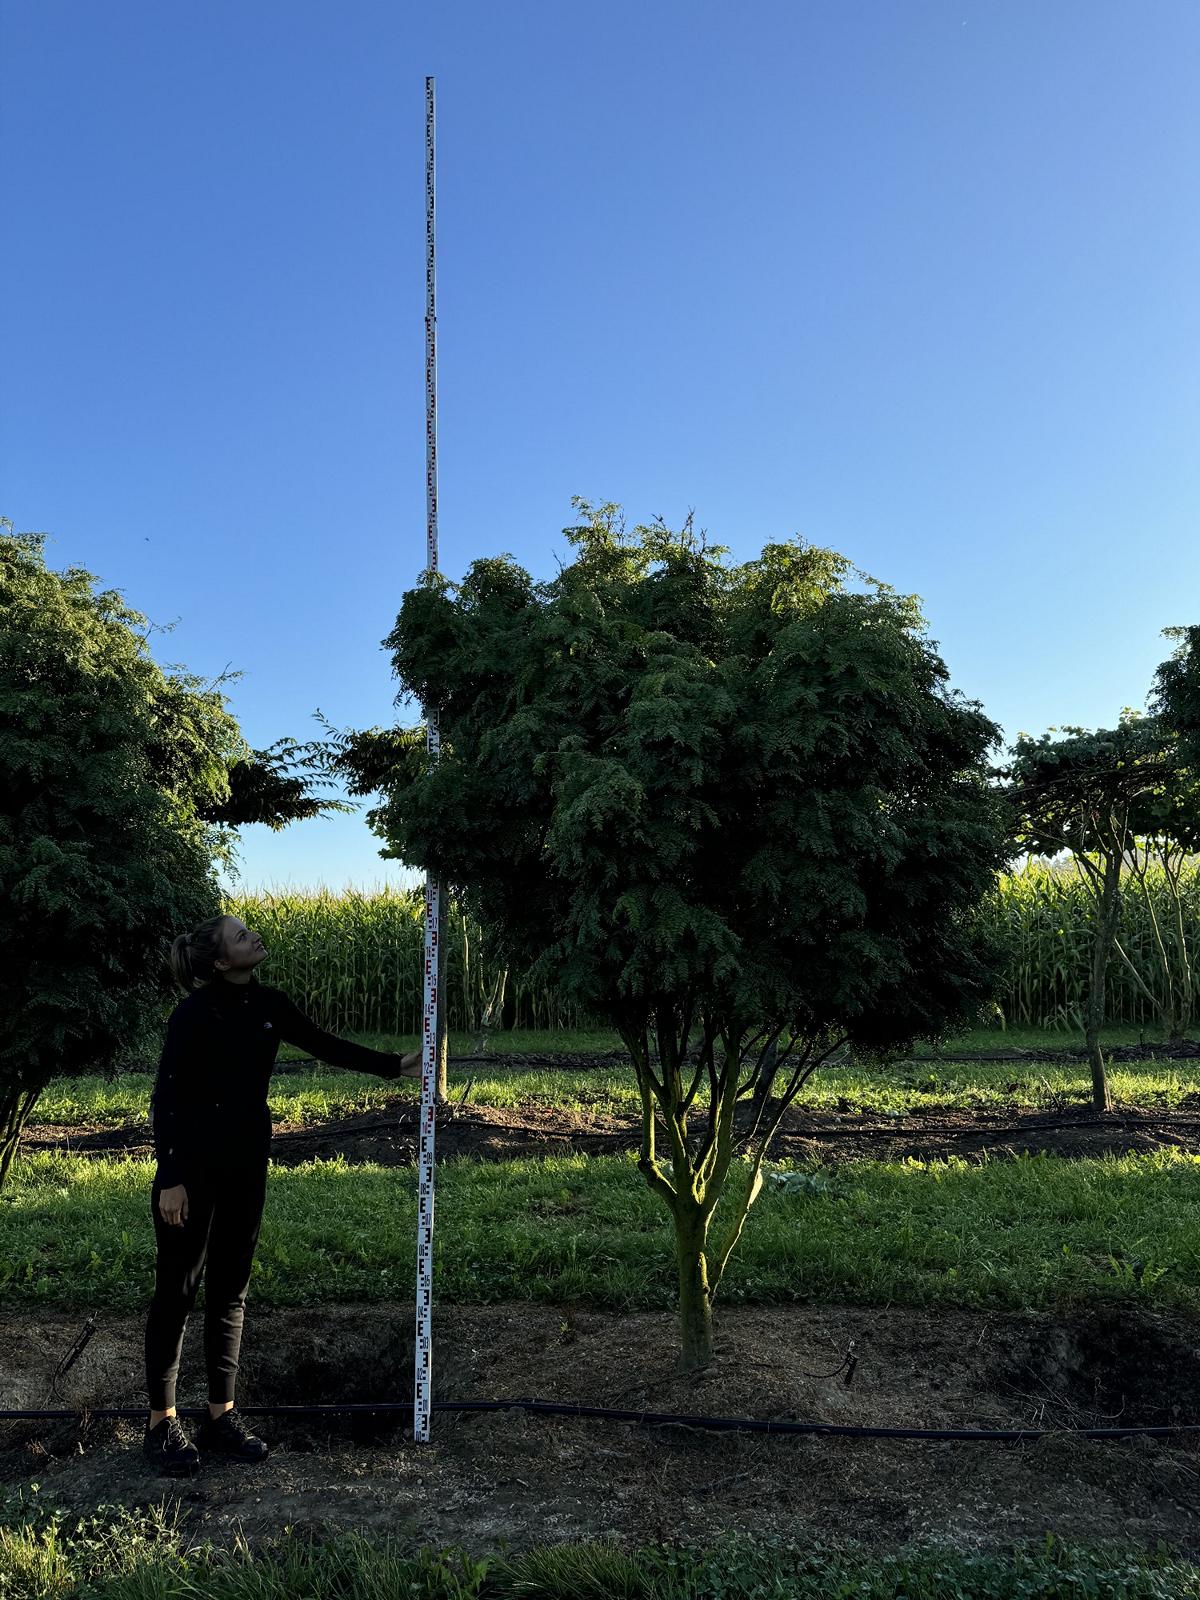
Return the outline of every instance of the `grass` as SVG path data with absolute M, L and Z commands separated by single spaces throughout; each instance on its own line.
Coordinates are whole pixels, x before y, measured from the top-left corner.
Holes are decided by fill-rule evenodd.
M 1041 1109 L 1090 1103 L 1090 1079 L 1084 1062 L 1064 1066 L 1021 1062 L 963 1063 L 933 1059 L 899 1064 L 884 1073 L 851 1065 L 825 1067 L 810 1081 L 797 1105 L 802 1109 L 898 1116 L 949 1110 L 982 1110 L 1015 1104 Z M 490 1064 L 452 1067 L 448 1079 L 452 1098 L 472 1083 L 471 1098 L 475 1105 L 514 1107 L 526 1102 L 572 1110 L 635 1114 L 640 1104 L 631 1068 L 617 1066 L 595 1070 L 528 1069 L 504 1065 L 504 1054 L 546 1050 L 547 1036 L 532 1036 L 538 1043 L 512 1047 Z M 416 1096 L 417 1089 L 368 1075 L 321 1067 L 275 1075 L 268 1103 L 276 1123 L 306 1124 L 373 1111 L 394 1101 L 396 1094 Z M 119 1126 L 146 1120 L 154 1077 L 146 1073 L 127 1073 L 110 1080 L 97 1076 L 52 1080 L 38 1101 L 28 1125 Z M 1200 1090 L 1200 1062 L 1124 1063 L 1110 1067 L 1110 1082 L 1116 1103 L 1169 1112 Z M 361 1042 L 397 1051 L 410 1047 L 407 1041 L 360 1035 Z
M 721 1289 L 724 1302 L 1062 1308 L 1100 1302 L 1194 1309 L 1200 1306 L 1200 1158 L 1174 1151 L 1080 1162 L 1041 1157 L 972 1165 L 959 1161 L 849 1164 L 831 1178 L 815 1172 L 792 1192 L 768 1181 Z M 439 1173 L 435 1271 L 439 1298 L 462 1303 L 580 1301 L 622 1310 L 670 1308 L 675 1294 L 672 1233 L 666 1211 L 645 1187 L 631 1159 L 566 1157 L 498 1163 L 456 1161 Z M 152 1289 L 154 1242 L 150 1213 L 151 1162 L 42 1154 L 19 1161 L 0 1200 L 5 1245 L 0 1265 L 0 1305 L 143 1308 Z M 325 1301 L 409 1299 L 414 1275 L 415 1179 L 413 1171 L 337 1161 L 273 1169 L 250 1293 L 258 1303 L 297 1306 Z
M 802 1542 L 734 1535 L 704 1547 L 662 1546 L 628 1550 L 609 1543 L 563 1544 L 512 1555 L 473 1557 L 460 1551 L 412 1550 L 396 1539 L 349 1532 L 318 1539 L 286 1529 L 252 1549 L 240 1535 L 228 1545 L 190 1539 L 165 1503 L 132 1510 L 104 1504 L 85 1517 L 70 1518 L 50 1505 L 40 1506 L 34 1493 L 21 1521 L 10 1515 L 0 1527 L 0 1595 L 18 1600 L 145 1600 L 171 1595 L 204 1595 L 209 1600 L 282 1600 L 286 1596 L 341 1596 L 353 1600 L 400 1594 L 415 1600 L 852 1600 L 1086 1600 L 1193 1600 L 1200 1595 L 1200 1568 L 1171 1552 L 1111 1544 L 1087 1549 L 1048 1538 L 1001 1551 L 969 1553 L 932 1543 L 883 1554 L 852 1543 L 807 1538 Z

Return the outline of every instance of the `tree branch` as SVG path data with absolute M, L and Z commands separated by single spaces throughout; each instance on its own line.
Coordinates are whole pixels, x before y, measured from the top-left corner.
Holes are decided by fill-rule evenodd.
M 825 1061 L 846 1042 L 848 1034 L 842 1034 L 822 1052 L 809 1060 L 806 1053 L 799 1062 L 783 1095 L 779 1097 L 774 1110 L 761 1137 L 758 1154 L 759 1161 L 763 1157 L 786 1112 L 804 1085 Z M 754 1131 L 739 1143 L 744 1146 L 757 1132 L 757 1123 Z
M 706 1018 L 703 1024 L 703 1040 L 698 1064 L 683 1102 L 685 1109 L 689 1109 L 694 1102 L 702 1076 L 707 1068 L 711 1072 L 715 1031 L 712 1027 L 710 1020 Z

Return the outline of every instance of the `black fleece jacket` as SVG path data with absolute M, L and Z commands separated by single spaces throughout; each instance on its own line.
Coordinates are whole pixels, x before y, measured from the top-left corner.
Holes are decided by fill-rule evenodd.
M 262 983 L 253 975 L 245 985 L 217 979 L 181 1000 L 170 1016 L 151 1101 L 158 1181 L 163 1188 L 186 1182 L 189 1171 L 238 1159 L 265 1160 L 273 1132 L 266 1097 L 280 1042 L 292 1044 L 331 1065 L 392 1078 L 399 1075 L 402 1057 L 346 1041 L 321 1029 L 279 989 Z

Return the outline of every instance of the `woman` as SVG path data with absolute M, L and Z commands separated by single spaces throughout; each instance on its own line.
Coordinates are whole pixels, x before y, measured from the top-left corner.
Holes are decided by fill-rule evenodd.
M 187 993 L 171 1014 L 151 1102 L 157 1167 L 151 1199 L 157 1246 L 155 1289 L 146 1327 L 145 1350 L 150 1412 L 143 1445 L 145 1457 L 169 1475 L 193 1472 L 199 1464 L 199 1451 L 188 1439 L 176 1415 L 175 1390 L 185 1325 L 203 1272 L 206 1281 L 205 1338 L 210 1412 L 196 1435 L 201 1451 L 256 1462 L 269 1454 L 267 1444 L 250 1432 L 233 1406 L 246 1296 L 262 1213 L 272 1127 L 266 1094 L 280 1042 L 291 1043 L 332 1065 L 393 1078 L 420 1078 L 420 1051 L 401 1056 L 366 1048 L 322 1031 L 278 989 L 259 982 L 253 971 L 267 956 L 261 940 L 238 918 L 224 915 L 175 939 L 170 957 L 173 974 Z

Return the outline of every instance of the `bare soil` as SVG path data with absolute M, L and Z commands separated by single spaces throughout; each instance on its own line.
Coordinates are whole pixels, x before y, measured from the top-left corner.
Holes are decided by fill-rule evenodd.
M 1163 1541 L 1200 1553 L 1200 1449 L 1194 1439 L 1096 1443 L 1061 1433 L 1037 1443 L 1013 1445 L 764 1437 L 502 1413 L 466 1416 L 434 1414 L 434 1443 L 415 1447 L 404 1419 L 260 1419 L 254 1424 L 274 1448 L 263 1465 L 207 1464 L 193 1480 L 161 1479 L 141 1458 L 139 1421 L 0 1422 L 0 1482 L 36 1481 L 71 1512 L 103 1503 L 179 1502 L 193 1531 L 220 1540 L 239 1527 L 252 1538 L 283 1530 L 364 1528 L 415 1542 L 483 1549 L 586 1538 L 705 1541 L 729 1530 L 801 1537 L 808 1531 L 851 1536 L 887 1547 L 921 1537 L 991 1548 L 1051 1531 L 1065 1538 Z M 698 1378 L 672 1372 L 676 1337 L 672 1317 L 520 1305 L 489 1308 L 439 1307 L 435 1317 L 436 1399 L 519 1396 L 665 1411 L 912 1427 L 1150 1425 L 1200 1418 L 1200 1332 L 1183 1318 L 1110 1310 L 1069 1318 L 812 1307 L 724 1309 L 719 1315 L 717 1363 Z M 239 1397 L 244 1405 L 410 1398 L 412 1309 L 408 1303 L 249 1310 Z M 79 1332 L 81 1317 L 0 1316 L 0 1408 L 45 1406 L 52 1372 Z M 99 1329 L 50 1404 L 142 1405 L 141 1320 L 101 1316 Z M 193 1316 L 185 1347 L 180 1406 L 203 1404 L 201 1317 Z M 859 1361 L 850 1386 L 837 1374 L 852 1340 Z

